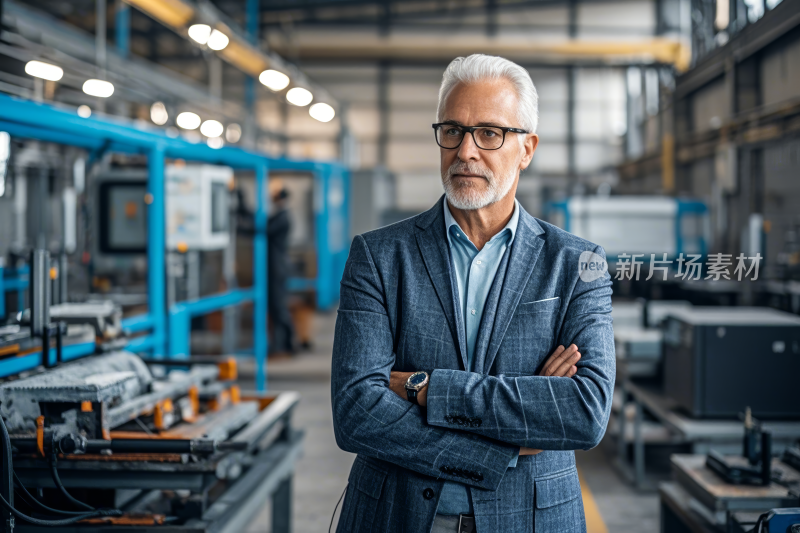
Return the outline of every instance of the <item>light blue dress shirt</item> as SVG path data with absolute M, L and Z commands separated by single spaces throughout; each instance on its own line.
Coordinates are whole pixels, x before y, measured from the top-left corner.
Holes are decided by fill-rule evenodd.
M 519 205 L 515 199 L 514 211 L 507 225 L 484 245 L 483 249 L 479 251 L 466 235 L 451 214 L 447 201 L 443 201 L 446 231 L 450 252 L 451 263 L 455 274 L 458 291 L 458 298 L 465 327 L 468 370 L 473 372 L 473 367 L 477 337 L 487 298 L 504 254 L 513 242 L 519 219 Z M 468 514 L 473 512 L 472 503 L 466 485 L 455 482 L 445 482 L 440 498 L 437 513 L 444 515 Z M 516 467 L 518 455 L 512 459 L 509 467 Z

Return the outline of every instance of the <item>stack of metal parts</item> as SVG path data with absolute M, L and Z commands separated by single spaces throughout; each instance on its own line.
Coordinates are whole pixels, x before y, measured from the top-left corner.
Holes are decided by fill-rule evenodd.
M 137 531 L 242 531 L 271 494 L 275 494 L 274 531 L 288 531 L 292 466 L 300 452 L 301 433 L 290 428 L 291 411 L 299 399 L 297 393 L 243 397 L 236 383 L 236 367 L 234 359 L 193 359 L 181 361 L 145 360 L 131 353 L 120 351 L 82 359 L 0 384 L 0 413 L 11 436 L 14 472 L 30 493 L 41 488 L 45 504 L 64 507 L 56 490 L 59 479 L 68 490 L 93 507 L 114 507 L 125 514 L 84 520 L 71 527 L 60 526 L 58 531 L 105 531 L 110 528 L 138 525 Z M 43 531 L 48 529 L 18 521 L 15 531 Z M 58 476 L 51 475 L 56 463 Z

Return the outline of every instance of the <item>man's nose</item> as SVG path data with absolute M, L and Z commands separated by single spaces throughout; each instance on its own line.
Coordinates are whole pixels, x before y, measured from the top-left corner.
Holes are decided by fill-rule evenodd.
M 459 148 L 458 157 L 463 161 L 476 160 L 480 160 L 480 150 L 475 143 L 473 135 L 469 133 L 466 133 Z

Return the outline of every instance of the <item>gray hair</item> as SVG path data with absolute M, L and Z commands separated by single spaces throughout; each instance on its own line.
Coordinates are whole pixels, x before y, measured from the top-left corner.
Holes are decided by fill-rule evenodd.
M 469 84 L 484 80 L 507 79 L 513 84 L 517 93 L 519 103 L 517 114 L 520 126 L 530 132 L 535 134 L 538 123 L 538 94 L 529 74 L 524 68 L 502 57 L 479 54 L 474 54 L 467 57 L 458 57 L 450 63 L 444 73 L 440 88 L 437 109 L 437 120 L 441 122 L 445 101 L 455 86 L 459 83 Z

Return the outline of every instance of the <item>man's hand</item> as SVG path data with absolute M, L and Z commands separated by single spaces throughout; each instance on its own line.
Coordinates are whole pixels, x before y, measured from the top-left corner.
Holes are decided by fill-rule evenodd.
M 560 344 L 549 357 L 542 368 L 540 375 L 551 377 L 564 377 L 571 378 L 577 371 L 577 367 L 575 366 L 580 359 L 581 355 L 576 344 L 572 344 L 566 349 Z
M 566 349 L 561 345 L 558 346 L 545 363 L 540 374 L 541 376 L 554 377 L 564 377 L 571 378 L 577 371 L 576 365 L 581 356 L 576 345 L 572 344 Z M 389 388 L 394 392 L 402 399 L 407 400 L 407 393 L 405 387 L 408 377 L 414 372 L 407 372 L 391 371 L 390 378 Z M 417 394 L 418 402 L 420 406 L 426 406 L 427 400 L 427 383 Z M 528 450 L 537 453 L 539 450 Z M 530 454 L 521 452 L 522 455 Z M 523 452 L 527 449 L 523 448 Z
M 408 379 L 414 372 L 404 372 L 392 371 L 390 377 L 389 388 L 394 392 L 402 399 L 408 401 L 407 393 L 405 387 L 405 385 Z M 427 389 L 428 385 L 427 384 L 417 392 L 417 400 L 420 406 L 426 406 L 427 396 Z

